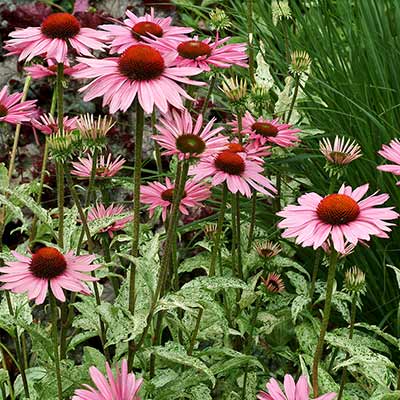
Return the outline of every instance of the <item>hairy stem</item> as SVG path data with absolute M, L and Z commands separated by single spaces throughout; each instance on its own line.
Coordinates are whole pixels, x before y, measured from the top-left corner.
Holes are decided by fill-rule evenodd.
M 199 308 L 198 314 L 196 320 L 195 326 L 190 340 L 190 344 L 188 350 L 187 349 L 187 353 L 190 357 L 192 355 L 196 340 L 199 331 L 201 320 L 204 310 L 203 308 Z
M 325 336 L 329 322 L 334 283 L 335 279 L 336 266 L 338 257 L 338 253 L 334 250 L 332 250 L 329 267 L 327 281 L 325 303 L 322 323 L 315 353 L 314 355 L 312 371 L 312 380 L 314 397 L 318 397 L 318 369 L 320 360 L 322 355 Z
M 256 219 L 256 215 L 257 207 L 256 209 L 257 203 L 257 193 L 255 190 L 252 196 L 251 207 L 251 209 L 250 224 L 248 236 L 247 253 L 250 253 L 252 246 Z
M 208 103 L 211 97 L 211 95 L 215 86 L 217 76 L 215 75 L 217 74 L 213 74 L 211 78 L 211 79 L 206 97 L 205 98 L 201 113 L 203 115 L 203 119 L 204 118 L 208 105 Z

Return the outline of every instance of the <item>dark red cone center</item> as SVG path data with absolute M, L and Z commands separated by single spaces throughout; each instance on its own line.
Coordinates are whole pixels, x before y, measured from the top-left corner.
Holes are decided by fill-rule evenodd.
M 193 40 L 183 42 L 178 45 L 177 50 L 180 56 L 190 59 L 195 59 L 201 56 L 210 56 L 212 51 L 211 47 L 206 43 L 199 41 Z
M 164 190 L 161 194 L 161 198 L 165 201 L 167 201 L 171 203 L 173 202 L 174 190 L 174 188 Z M 185 190 L 181 198 L 185 198 L 186 197 L 186 193 Z
M 186 134 L 179 136 L 176 140 L 176 146 L 178 150 L 184 153 L 195 154 L 200 154 L 205 150 L 206 146 L 205 142 L 203 140 L 200 136 L 192 134 Z
M 57 277 L 63 274 L 67 267 L 66 261 L 63 255 L 57 249 L 49 247 L 39 248 L 32 256 L 31 264 L 29 269 L 35 277 L 49 280 Z
M 66 13 L 55 13 L 50 15 L 42 22 L 41 29 L 42 33 L 49 38 L 56 39 L 67 39 L 75 37 L 79 33 L 81 28 L 80 23 L 77 18 L 70 14 Z
M 233 153 L 245 152 L 245 148 L 240 144 L 238 143 L 229 143 L 228 146 L 227 145 L 229 151 Z
M 4 117 L 8 114 L 8 110 L 7 107 L 3 106 L 5 105 L 0 104 L 0 118 L 3 117 Z
M 149 34 L 153 35 L 157 37 L 162 37 L 163 35 L 163 30 L 160 25 L 157 24 L 153 22 L 147 21 L 143 21 L 136 24 L 132 27 L 132 36 L 136 39 L 140 40 L 141 36 L 144 36 L 151 37 Z
M 264 137 L 276 137 L 279 131 L 278 128 L 271 124 L 267 122 L 255 122 L 252 126 L 251 128 L 258 134 Z
M 317 213 L 319 218 L 324 222 L 328 224 L 335 225 L 339 225 L 348 223 L 356 220 L 360 212 L 359 206 L 355 200 L 348 196 L 343 194 L 332 194 L 325 197 L 319 204 L 317 208 Z
M 132 80 L 150 80 L 155 79 L 161 76 L 165 68 L 164 60 L 160 53 L 155 49 L 147 45 L 141 44 L 130 46 L 120 57 L 119 62 L 119 70 L 121 74 Z
M 239 155 L 228 150 L 226 150 L 220 153 L 219 153 L 214 162 L 216 168 L 219 170 L 232 175 L 240 175 L 244 172 L 245 168 L 245 164 L 243 159 Z

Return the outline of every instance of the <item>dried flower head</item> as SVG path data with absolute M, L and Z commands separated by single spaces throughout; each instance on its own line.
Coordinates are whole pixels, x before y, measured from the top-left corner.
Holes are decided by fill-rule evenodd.
M 217 231 L 217 224 L 215 223 L 209 223 L 204 226 L 203 230 L 206 236 L 211 240 L 213 239 L 215 234 Z
M 357 293 L 361 294 L 365 293 L 366 290 L 365 273 L 358 268 L 357 266 L 353 266 L 345 272 L 344 285 L 345 290 L 352 294 L 357 294 Z
M 288 3 L 288 0 L 272 0 L 271 5 L 272 21 L 275 26 L 278 22 L 283 19 L 291 19 L 291 10 Z
M 220 88 L 224 93 L 231 103 L 236 103 L 242 101 L 246 97 L 247 93 L 247 83 L 245 79 L 240 79 L 236 76 L 233 78 L 227 78 L 225 77 Z
M 289 71 L 293 74 L 301 75 L 302 74 L 306 73 L 311 65 L 312 61 L 309 55 L 306 51 L 294 51 L 291 55 L 291 62 L 289 66 Z
M 339 138 L 337 135 L 332 145 L 328 138 L 324 138 L 319 142 L 321 152 L 329 163 L 336 165 L 346 165 L 350 163 L 358 158 L 362 156 L 361 150 L 359 145 L 355 141 L 351 141 L 351 139 L 347 139 L 343 137 Z
M 254 245 L 257 252 L 261 257 L 266 258 L 270 258 L 274 257 L 280 253 L 282 249 L 279 243 L 274 243 L 271 241 L 266 241 L 264 242 L 258 242 Z
M 280 293 L 284 291 L 285 290 L 285 286 L 283 281 L 281 278 L 280 274 L 274 273 L 269 273 L 266 279 L 262 278 L 261 278 L 264 285 L 268 292 L 273 293 Z
M 85 143 L 86 147 L 94 147 L 92 146 L 104 147 L 105 143 L 105 138 L 109 130 L 115 125 L 115 121 L 109 116 L 99 116 L 95 119 L 93 114 L 89 114 L 81 115 L 77 122 L 77 125 L 81 135 Z
M 220 31 L 224 30 L 231 26 L 231 23 L 229 18 L 225 11 L 219 8 L 216 8 L 210 12 L 210 25 L 211 29 L 215 30 Z
M 62 133 L 58 132 L 49 136 L 48 135 L 48 139 L 49 152 L 52 158 L 60 162 L 65 162 L 73 153 L 75 149 L 78 140 L 78 136 L 72 132 L 66 132 L 66 131 Z

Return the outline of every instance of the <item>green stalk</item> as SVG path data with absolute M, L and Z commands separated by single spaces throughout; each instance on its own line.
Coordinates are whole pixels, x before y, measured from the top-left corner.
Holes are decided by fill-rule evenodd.
M 135 141 L 135 151 L 134 174 L 134 187 L 133 210 L 133 227 L 132 250 L 132 256 L 136 258 L 139 254 L 140 217 L 140 191 L 141 179 L 142 157 L 142 148 L 144 124 L 144 111 L 137 99 L 136 104 L 136 118 Z M 133 315 L 135 311 L 136 291 L 136 264 L 132 263 L 130 270 L 129 293 L 129 310 Z M 132 339 L 128 344 L 128 368 L 131 369 L 133 362 L 133 358 L 135 351 L 135 343 Z
M 250 253 L 252 246 L 253 239 L 255 226 L 256 218 L 257 195 L 257 194 L 255 190 L 252 196 L 251 207 L 250 227 L 249 228 L 248 238 L 247 253 Z
M 237 255 L 238 271 L 238 275 L 240 279 L 244 279 L 243 267 L 242 264 L 241 243 L 241 228 L 240 207 L 240 195 L 238 191 L 234 196 L 235 212 L 234 218 L 236 219 L 236 226 L 237 234 L 236 232 L 237 241 L 236 246 L 237 244 Z
M 15 400 L 15 398 L 13 386 L 11 381 L 10 374 L 9 370 L 8 370 L 5 358 L 5 354 L 6 354 L 3 348 L 4 347 L 1 347 L 2 363 L 3 368 L 7 373 L 7 383 L 9 387 L 9 392 L 11 399 L 11 400 Z M 5 393 L 4 395 L 3 393 L 3 398 L 6 399 Z M 28 394 L 28 399 L 29 397 L 29 392 Z M 2 390 L 4 389 L 2 386 Z
M 56 161 L 56 169 L 57 191 L 58 215 L 58 245 L 62 250 L 64 246 L 64 199 L 65 195 L 64 184 L 64 171 L 62 163 Z
M 353 336 L 356 315 L 357 301 L 358 296 L 355 292 L 352 297 L 351 312 L 351 319 L 350 324 L 349 339 L 351 340 Z M 347 375 L 347 369 L 346 365 L 343 369 L 342 374 L 339 392 L 338 395 L 337 400 L 341 400 L 343 393 Z M 349 358 L 349 354 L 346 355 L 346 360 L 350 359 Z
M 111 257 L 110 246 L 110 239 L 108 233 L 104 233 L 102 239 L 104 255 L 104 258 L 107 263 L 111 263 L 112 259 Z M 110 280 L 114 290 L 115 295 L 117 298 L 119 291 L 119 283 L 118 278 L 117 278 L 113 276 Z M 113 274 L 115 271 L 114 267 L 110 267 L 110 270 Z
M 60 360 L 58 346 L 58 335 L 57 324 L 58 320 L 57 315 L 57 309 L 56 300 L 51 290 L 49 290 L 49 295 L 51 311 L 52 327 L 52 331 L 54 355 L 56 369 L 57 387 L 58 396 L 58 400 L 63 400 L 62 389 L 62 385 L 60 365 Z
M 203 106 L 201 113 L 203 115 L 203 119 L 204 118 L 206 110 L 207 110 L 208 104 L 210 98 L 212 93 L 215 86 L 216 80 L 217 77 L 215 73 L 212 76 L 209 86 L 208 90 Z
M 336 266 L 338 257 L 338 253 L 332 248 L 328 273 L 324 311 L 319 337 L 313 361 L 312 374 L 312 381 L 314 398 L 318 396 L 318 369 L 320 360 L 322 355 L 325 336 L 329 322 L 334 283 L 335 279 Z
M 187 352 L 188 356 L 190 356 L 192 355 L 196 340 L 199 331 L 201 320 L 204 310 L 203 308 L 199 308 L 198 314 L 196 320 L 195 326 L 190 340 L 190 344 L 188 349 Z
M 217 262 L 218 255 L 220 248 L 221 237 L 222 233 L 225 214 L 227 199 L 227 193 L 228 191 L 226 183 L 224 183 L 223 188 L 221 201 L 219 213 L 218 217 L 217 228 L 216 232 L 214 236 L 214 243 L 212 251 L 209 272 L 209 276 L 214 276 L 215 274 L 216 260 Z
M 313 268 L 312 277 L 309 295 L 311 304 L 312 304 L 313 297 L 315 289 L 320 263 L 322 255 L 322 251 L 319 247 L 316 251 L 315 256 L 314 264 Z
M 154 144 L 155 160 L 157 168 L 158 173 L 161 175 L 163 172 L 162 167 L 162 163 L 160 147 L 157 141 L 153 141 Z M 153 135 L 157 135 L 156 122 L 156 112 L 154 108 L 153 110 L 151 120 L 151 126 Z
M 248 43 L 249 65 L 249 74 L 251 83 L 253 86 L 256 82 L 255 80 L 254 57 L 254 51 L 253 42 L 254 36 L 253 13 L 253 0 L 247 0 L 247 21 Z
M 57 88 L 57 108 L 58 124 L 59 132 L 62 136 L 63 132 L 63 128 L 64 108 L 63 98 L 64 90 L 63 82 L 64 78 L 64 64 L 62 63 L 58 63 L 57 68 L 57 78 L 56 82 Z
M 172 240 L 174 240 L 174 236 L 179 216 L 179 205 L 184 193 L 184 189 L 189 167 L 189 162 L 185 159 L 182 163 L 182 169 L 180 183 L 178 187 L 175 186 L 173 202 L 168 227 L 165 248 L 164 253 L 161 259 L 159 276 L 157 286 L 154 294 L 152 300 L 149 313 L 146 320 L 146 325 L 144 330 L 135 349 L 134 348 L 135 353 L 140 349 L 144 342 L 149 329 L 160 294 L 165 284 L 165 279 L 167 275 L 172 245 Z
M 289 123 L 293 112 L 299 89 L 300 78 L 300 74 L 296 74 L 294 84 L 294 91 L 292 99 L 288 112 L 288 114 L 286 119 L 286 123 Z

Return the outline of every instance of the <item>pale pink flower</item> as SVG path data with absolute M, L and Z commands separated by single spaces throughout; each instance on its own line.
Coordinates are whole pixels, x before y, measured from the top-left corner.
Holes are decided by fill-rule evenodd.
M 31 122 L 33 127 L 39 130 L 43 133 L 47 135 L 54 134 L 58 132 L 58 123 L 55 119 L 50 113 L 46 115 L 41 115 L 39 119 L 32 119 Z M 70 118 L 66 116 L 63 119 L 63 128 L 64 132 L 70 132 L 77 128 L 77 123 L 78 117 L 74 117 Z
M 393 211 L 393 207 L 375 208 L 374 206 L 382 204 L 388 200 L 389 196 L 385 194 L 378 195 L 374 194 L 361 201 L 370 186 L 366 184 L 354 190 L 350 187 L 343 185 L 337 194 L 331 194 L 323 198 L 315 193 L 309 193 L 302 196 L 298 199 L 299 205 L 290 205 L 276 215 L 286 218 L 277 225 L 285 230 L 281 237 L 296 237 L 296 242 L 304 247 L 311 246 L 315 249 L 322 246 L 325 241 L 329 238 L 333 244 L 334 249 L 340 253 L 345 253 L 345 241 L 355 245 L 361 240 L 369 241 L 371 236 L 377 236 L 381 238 L 388 238 L 387 232 L 391 231 L 390 226 L 395 225 L 385 221 L 399 218 L 399 214 Z
M 96 78 L 79 91 L 85 92 L 84 100 L 89 101 L 97 97 L 103 97 L 103 106 L 109 105 L 111 115 L 120 110 L 124 112 L 129 108 L 136 97 L 146 113 L 151 113 L 155 104 L 163 114 L 168 111 L 169 104 L 179 109 L 183 108 L 182 97 L 193 100 L 178 83 L 202 86 L 204 82 L 196 82 L 186 77 L 199 74 L 202 70 L 195 68 L 174 66 L 174 58 L 169 55 L 162 55 L 157 49 L 145 44 L 137 44 L 128 48 L 121 56 L 98 59 L 77 58 L 87 67 L 74 74 L 74 78 Z
M 118 173 L 122 167 L 126 160 L 119 155 L 115 160 L 111 161 L 111 154 L 108 154 L 106 159 L 102 154 L 97 161 L 96 166 L 96 173 L 95 175 L 96 179 L 108 178 L 112 177 Z M 89 179 L 91 175 L 92 165 L 93 161 L 92 157 L 88 154 L 87 158 L 78 158 L 79 161 L 72 162 L 73 169 L 70 173 L 81 178 Z
M 194 180 L 199 181 L 208 177 L 212 177 L 212 184 L 213 186 L 226 182 L 229 191 L 233 193 L 239 192 L 247 197 L 251 197 L 252 193 L 251 187 L 259 192 L 271 197 L 273 197 L 276 190 L 271 181 L 262 175 L 263 171 L 263 167 L 258 162 L 246 157 L 245 153 L 238 153 L 227 150 L 223 151 L 203 159 L 196 165 L 189 170 L 189 174 L 194 176 Z
M 382 171 L 389 172 L 395 175 L 400 175 L 400 141 L 397 139 L 395 139 L 390 141 L 389 145 L 383 145 L 381 150 L 377 152 L 383 157 L 392 162 L 394 164 L 381 165 L 376 168 Z M 400 180 L 395 184 L 400 186 Z
M 159 182 L 152 182 L 147 185 L 141 186 L 141 197 L 140 199 L 141 203 L 148 204 L 150 205 L 149 210 L 150 217 L 154 214 L 154 210 L 158 207 L 162 207 L 162 218 L 165 222 L 167 215 L 167 210 L 171 207 L 173 199 L 175 185 L 171 182 L 169 178 L 166 178 L 164 185 Z M 180 203 L 179 209 L 182 214 L 187 215 L 189 214 L 188 208 L 197 206 L 201 206 L 201 202 L 210 197 L 210 189 L 203 184 L 197 183 L 189 179 L 185 184 L 184 193 Z
M 18 93 L 8 94 L 8 87 L 4 86 L 0 92 L 0 122 L 6 122 L 12 124 L 19 124 L 23 122 L 29 122 L 32 116 L 36 110 L 35 106 L 36 100 L 30 100 L 21 102 L 22 96 L 23 98 L 23 93 Z
M 47 60 L 48 65 L 47 66 L 39 64 L 35 64 L 24 68 L 27 73 L 34 79 L 41 79 L 47 77 L 52 76 L 56 77 L 57 73 L 57 64 L 52 61 L 51 59 Z M 75 72 L 79 71 L 82 67 L 81 65 L 69 66 L 68 59 L 64 64 L 64 75 L 67 76 L 71 75 Z
M 89 372 L 92 380 L 96 386 L 95 388 L 85 384 L 86 389 L 76 389 L 72 400 L 140 400 L 138 393 L 144 379 L 141 378 L 137 380 L 133 372 L 128 373 L 127 361 L 124 359 L 121 364 L 121 370 L 116 366 L 116 375 L 114 376 L 108 362 L 106 364 L 106 369 L 107 375 L 105 376 L 94 366 L 90 367 Z
M 112 204 L 106 208 L 101 202 L 94 207 L 89 210 L 87 218 L 89 222 L 104 218 L 108 218 L 128 213 L 127 210 L 121 205 L 117 205 L 115 206 Z M 132 220 L 132 215 L 121 216 L 121 218 L 111 223 L 107 226 L 101 229 L 100 232 L 107 232 L 112 239 L 114 235 L 114 232 L 120 230 L 124 228 L 128 222 Z
M 90 272 L 100 267 L 100 264 L 90 264 L 97 256 L 91 255 L 75 256 L 72 251 L 63 254 L 55 248 L 49 247 L 42 247 L 29 257 L 24 256 L 14 251 L 11 252 L 18 261 L 7 261 L 5 267 L 1 267 L 0 281 L 5 283 L 2 287 L 2 289 L 10 290 L 15 293 L 21 293 L 28 292 L 28 299 L 35 300 L 36 304 L 42 304 L 46 297 L 49 287 L 55 297 L 63 303 L 66 299 L 63 289 L 88 295 L 92 293 L 84 282 L 87 281 L 97 281 L 97 279 L 81 272 Z
M 176 154 L 180 160 L 184 159 L 205 157 L 223 149 L 228 141 L 227 137 L 217 134 L 225 128 L 221 127 L 212 129 L 215 122 L 215 118 L 211 119 L 203 129 L 203 117 L 200 113 L 194 125 L 190 113 L 185 109 L 181 112 L 174 110 L 159 121 L 162 123 L 156 126 L 160 133 L 152 137 L 158 142 L 160 146 L 167 150 L 162 155 L 172 155 Z
M 320 150 L 326 159 L 328 161 L 332 164 L 341 165 L 346 165 L 350 163 L 358 158 L 362 156 L 360 146 L 350 139 L 347 140 L 343 137 L 339 138 L 340 137 L 336 136 L 333 145 L 327 138 L 323 138 L 320 142 Z
M 249 138 L 258 141 L 261 146 L 268 142 L 283 147 L 290 147 L 295 145 L 300 140 L 296 134 L 301 130 L 296 128 L 294 130 L 290 124 L 284 124 L 280 123 L 278 118 L 271 120 L 260 117 L 256 120 L 247 110 L 242 120 L 242 128 L 241 135 L 249 135 Z M 237 118 L 229 124 L 233 126 L 233 132 L 237 134 L 238 132 L 238 123 Z
M 179 27 L 171 25 L 172 19 L 171 17 L 164 18 L 156 17 L 154 15 L 154 9 L 151 9 L 151 14 L 147 14 L 141 17 L 138 17 L 129 10 L 125 11 L 128 18 L 123 21 L 123 24 L 117 25 L 100 25 L 99 28 L 106 30 L 111 35 L 111 53 L 122 53 L 131 46 L 141 42 L 144 37 L 160 38 L 167 39 L 171 41 L 182 41 L 188 38 L 185 34 L 192 32 L 193 28 Z
M 77 18 L 69 13 L 53 13 L 44 19 L 40 27 L 30 27 L 23 29 L 18 29 L 10 33 L 11 40 L 6 41 L 5 49 L 9 51 L 8 55 L 19 55 L 18 61 L 24 60 L 29 61 L 36 56 L 40 56 L 49 59 L 53 59 L 59 63 L 66 63 L 68 51 L 68 46 L 71 46 L 78 54 L 91 57 L 93 56 L 89 50 L 105 50 L 106 47 L 104 43 L 108 38 L 107 33 L 88 28 L 82 28 Z
M 151 41 L 152 45 L 161 51 L 173 54 L 176 59 L 176 65 L 184 67 L 195 67 L 200 68 L 204 71 L 210 71 L 212 66 L 220 68 L 228 68 L 233 65 L 237 65 L 243 67 L 249 67 L 246 62 L 248 57 L 246 53 L 246 43 L 238 43 L 226 44 L 230 37 L 219 39 L 217 36 L 215 42 L 211 42 L 211 37 L 203 40 L 198 40 L 198 36 L 193 38 L 178 42 L 163 39 Z
M 257 399 L 262 400 L 311 400 L 309 396 L 309 388 L 306 376 L 302 375 L 296 384 L 292 376 L 287 373 L 284 378 L 284 390 L 283 392 L 278 382 L 272 377 L 266 386 L 268 390 L 268 393 L 262 391 L 257 395 Z M 329 393 L 315 398 L 315 400 L 332 400 L 336 397 L 336 393 Z

